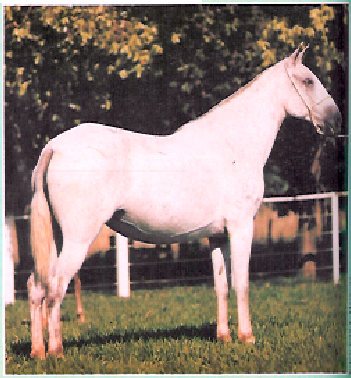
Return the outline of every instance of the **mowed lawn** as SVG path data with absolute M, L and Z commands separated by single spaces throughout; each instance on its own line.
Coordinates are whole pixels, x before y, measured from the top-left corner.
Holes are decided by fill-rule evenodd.
M 61 313 L 63 335 L 64 357 L 60 359 L 50 357 L 43 361 L 30 358 L 30 315 L 27 301 L 17 300 L 14 305 L 8 305 L 5 310 L 6 374 L 107 374 L 130 373 L 230 373 L 245 372 L 249 373 L 294 372 L 346 372 L 346 319 L 347 277 L 342 277 L 340 284 L 336 286 L 331 282 L 319 282 L 313 283 L 296 279 L 279 279 L 250 283 L 250 301 L 252 325 L 256 341 L 254 345 L 245 345 L 237 340 L 237 310 L 235 293 L 231 292 L 229 300 L 229 322 L 232 338 L 232 343 L 216 342 L 216 298 L 213 288 L 205 286 L 132 291 L 129 299 L 97 293 L 84 292 L 82 297 L 86 320 L 85 324 L 79 324 L 76 319 L 74 294 L 65 296 Z

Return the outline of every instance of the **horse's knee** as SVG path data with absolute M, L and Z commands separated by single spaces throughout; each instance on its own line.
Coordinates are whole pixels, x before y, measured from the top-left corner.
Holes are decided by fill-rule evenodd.
M 52 304 L 58 301 L 61 303 L 65 295 L 69 282 L 67 284 L 66 281 L 63 277 L 58 277 L 60 276 L 56 275 L 51 278 L 49 285 L 47 296 L 48 302 L 48 307 L 52 307 Z

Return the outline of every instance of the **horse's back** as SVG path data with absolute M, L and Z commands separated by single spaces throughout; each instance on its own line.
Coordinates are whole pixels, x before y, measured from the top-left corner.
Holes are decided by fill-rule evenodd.
M 55 153 L 65 154 L 71 158 L 75 155 L 79 155 L 84 152 L 89 153 L 89 152 L 93 153 L 94 150 L 102 155 L 111 156 L 116 150 L 120 150 L 123 145 L 128 139 L 128 138 L 132 133 L 128 131 L 120 129 L 99 124 L 92 124 L 82 124 L 66 131 L 59 135 L 49 142 L 53 147 Z

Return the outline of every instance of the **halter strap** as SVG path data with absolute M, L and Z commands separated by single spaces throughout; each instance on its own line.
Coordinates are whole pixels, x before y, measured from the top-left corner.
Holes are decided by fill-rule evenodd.
M 310 121 L 312 122 L 313 121 L 312 116 L 312 112 L 313 108 L 319 105 L 326 100 L 332 97 L 330 96 L 332 95 L 327 94 L 329 95 L 327 96 L 317 103 L 312 106 L 312 108 L 309 107 L 304 99 L 300 93 L 293 80 L 292 79 L 286 66 L 285 65 L 285 69 L 290 80 L 297 93 L 301 99 L 306 108 L 307 108 Z
M 316 106 L 320 105 L 321 103 L 330 98 L 332 98 L 332 96 L 328 94 L 328 96 L 327 96 L 317 103 L 312 106 L 312 109 Z
M 307 108 L 310 121 L 312 121 L 312 114 L 311 110 L 302 96 L 296 86 L 290 75 L 286 65 L 285 64 L 285 69 L 288 76 L 291 82 L 297 93 L 301 99 L 303 103 L 306 107 Z

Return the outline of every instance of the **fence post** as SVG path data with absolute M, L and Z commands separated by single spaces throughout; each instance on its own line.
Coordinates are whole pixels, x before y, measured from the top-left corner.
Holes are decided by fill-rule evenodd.
M 339 283 L 339 225 L 338 202 L 338 195 L 334 192 L 332 192 L 332 206 L 333 237 L 333 271 L 334 283 L 335 285 Z
M 118 295 L 121 297 L 130 297 L 130 280 L 129 263 L 128 238 L 123 236 L 116 232 L 116 253 L 117 271 L 117 275 Z
M 4 265 L 4 269 L 3 271 L 5 275 L 5 305 L 14 303 L 15 299 L 14 292 L 14 248 L 12 234 L 12 229 L 14 226 L 13 220 L 9 218 L 5 218 L 5 242 Z

